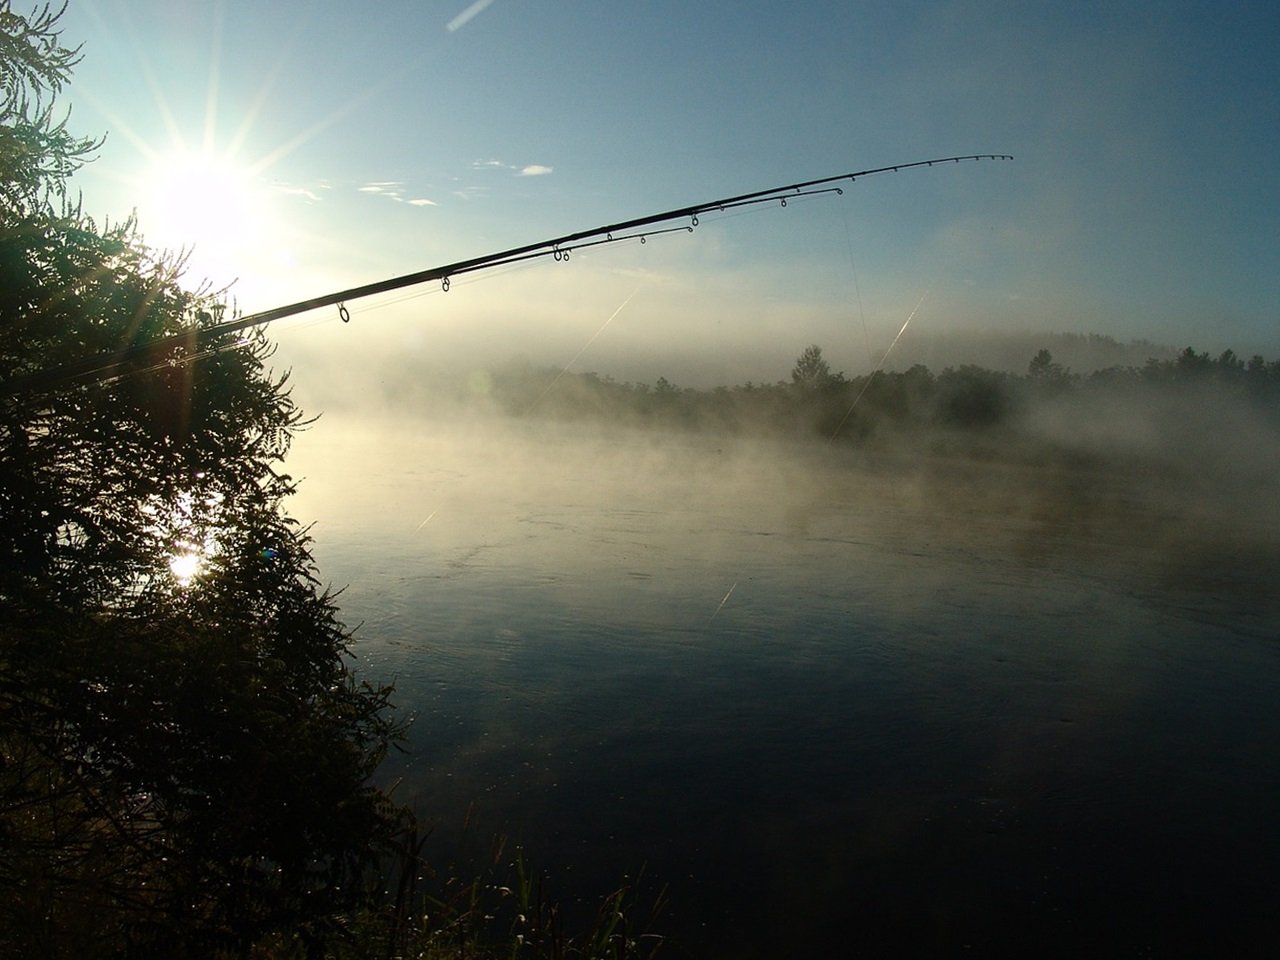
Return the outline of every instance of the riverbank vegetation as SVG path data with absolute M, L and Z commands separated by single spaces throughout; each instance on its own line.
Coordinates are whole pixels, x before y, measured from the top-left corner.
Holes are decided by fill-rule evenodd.
M 214 339 L 194 358 L 186 348 L 134 360 L 109 381 L 54 389 L 31 384 L 31 374 L 210 323 L 225 307 L 217 292 L 184 286 L 182 258 L 148 250 L 130 222 L 99 226 L 71 199 L 67 179 L 96 149 L 95 142 L 72 135 L 54 102 L 80 55 L 58 43 L 58 13 L 44 7 L 25 17 L 0 3 L 0 277 L 0 863 L 0 952 L 12 957 L 214 956 L 317 955 L 367 899 L 368 882 L 410 819 L 371 779 L 400 726 L 390 708 L 390 688 L 357 676 L 333 595 L 320 587 L 308 535 L 282 509 L 295 484 L 279 467 L 302 420 L 283 378 L 269 370 L 270 346 L 259 337 L 240 349 Z
M 852 377 L 829 369 L 818 345 L 810 345 L 798 356 L 789 379 L 702 390 L 674 385 L 661 376 L 654 384 L 617 381 L 595 372 L 575 373 L 512 361 L 455 384 L 456 397 L 483 398 L 506 415 L 608 420 L 635 425 L 681 426 L 702 429 L 792 434 L 799 425 L 824 438 L 859 440 L 933 427 L 976 430 L 1015 425 L 1038 403 L 1049 400 L 1117 400 L 1123 397 L 1167 398 L 1176 394 L 1213 394 L 1263 412 L 1280 407 L 1280 360 L 1268 361 L 1258 355 L 1245 362 L 1228 349 L 1216 359 L 1188 347 L 1173 360 L 1150 359 L 1141 367 L 1112 367 L 1079 376 L 1055 362 L 1048 349 L 1036 352 L 1021 375 L 969 364 L 934 372 L 921 363 L 901 372 L 883 371 Z
M 1119 469 L 1226 472 L 1244 481 L 1273 471 L 1280 434 L 1280 361 L 1254 356 L 1246 360 L 1227 350 L 1216 357 L 1188 348 L 1137 366 L 1114 366 L 1079 375 L 1058 362 L 1047 348 L 1036 351 L 1018 373 L 969 364 L 934 371 L 921 364 L 852 377 L 830 369 L 819 345 L 809 345 L 796 358 L 789 377 L 772 382 L 699 389 L 678 386 L 661 377 L 654 383 L 622 382 L 595 372 L 576 373 L 515 360 L 457 378 L 442 374 L 410 387 L 393 379 L 386 384 L 384 398 L 402 412 L 415 410 L 447 419 L 468 411 L 498 416 L 515 424 L 548 420 L 582 424 L 584 428 L 648 430 L 656 433 L 697 432 L 724 437 L 808 438 L 846 449 Z

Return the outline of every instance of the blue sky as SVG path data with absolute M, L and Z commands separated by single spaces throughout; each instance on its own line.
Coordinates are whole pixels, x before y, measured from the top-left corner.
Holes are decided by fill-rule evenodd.
M 99 159 L 78 177 L 87 211 L 115 217 L 137 209 L 143 234 L 165 244 L 194 243 L 193 272 L 234 279 L 238 305 L 251 311 L 632 216 L 803 179 L 962 153 L 1010 153 L 1016 159 L 869 177 L 836 197 L 705 221 L 694 234 L 599 250 L 564 264 L 543 263 L 395 302 L 351 304 L 355 327 L 342 327 L 334 312 L 272 328 L 302 378 L 308 365 L 502 361 L 513 355 L 633 378 L 712 382 L 782 378 L 805 343 L 821 342 L 838 370 L 868 370 L 919 303 L 909 336 L 960 328 L 1093 332 L 1207 349 L 1280 354 L 1280 79 L 1275 60 L 1280 14 L 1272 3 L 819 2 L 800 4 L 508 0 L 354 4 L 228 0 L 71 0 L 63 38 L 85 47 L 69 96 L 77 131 L 109 134 Z

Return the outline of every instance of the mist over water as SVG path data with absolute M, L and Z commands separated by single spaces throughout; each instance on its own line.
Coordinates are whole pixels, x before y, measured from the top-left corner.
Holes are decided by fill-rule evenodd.
M 1276 576 L 1280 573 L 1274 434 L 1266 423 L 1195 431 L 1189 410 L 1082 410 L 1064 401 L 1029 413 L 1027 430 L 1071 453 L 1049 459 L 980 443 L 854 447 L 813 438 L 755 438 L 708 432 L 671 433 L 480 416 L 323 421 L 300 440 L 289 468 L 304 479 L 293 513 L 314 527 L 322 576 L 347 589 L 340 601 L 364 671 L 396 680 L 400 707 L 417 715 L 407 754 L 386 768 L 435 828 L 433 854 L 442 861 L 505 834 L 550 874 L 553 890 L 589 901 L 644 865 L 654 885 L 670 884 L 673 905 L 664 925 L 695 956 L 771 956 L 855 950 L 894 956 L 1025 950 L 1037 955 L 1137 952 L 1275 942 L 1271 881 L 1280 862 L 1280 835 L 1269 822 L 1280 779 Z

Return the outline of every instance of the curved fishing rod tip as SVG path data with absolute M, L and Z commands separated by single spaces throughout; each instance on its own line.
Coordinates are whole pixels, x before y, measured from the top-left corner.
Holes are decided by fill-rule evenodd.
M 846 179 L 850 182 L 876 174 L 916 168 L 954 160 L 1014 159 L 1012 155 L 992 154 L 926 160 L 846 173 L 734 196 L 654 214 L 575 233 L 331 293 L 244 316 L 235 305 L 231 321 L 221 320 L 196 332 L 197 340 L 207 340 L 316 309 L 337 305 L 343 323 L 351 321 L 345 301 L 363 298 L 438 279 L 444 292 L 449 290 L 451 276 L 553 254 L 555 261 L 569 260 L 572 251 L 591 244 L 578 241 L 604 234 L 605 241 L 638 239 L 644 245 L 647 236 L 687 229 L 692 233 L 692 226 L 675 226 L 622 236 L 623 231 L 642 230 L 654 224 L 669 223 L 690 216 L 696 226 L 698 213 L 777 201 L 786 208 L 788 195 L 806 196 L 830 191 L 810 189 Z M 156 337 L 116 352 L 92 357 L 6 379 L 0 385 L 0 398 L 7 398 L 21 392 L 46 389 L 65 383 L 105 382 L 116 377 L 112 374 L 127 361 L 146 356 L 149 351 L 186 345 L 192 332 Z

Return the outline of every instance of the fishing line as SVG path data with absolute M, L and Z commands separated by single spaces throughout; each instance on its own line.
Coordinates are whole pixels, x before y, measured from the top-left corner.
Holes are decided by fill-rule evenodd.
M 841 420 L 837 425 L 828 439 L 828 445 L 832 444 L 875 378 L 881 371 L 890 354 L 929 295 L 934 284 L 930 284 L 906 319 L 895 337 L 883 354 L 879 362 L 867 378 L 859 392 Z
M 631 301 L 641 288 L 637 286 L 635 290 L 623 301 L 586 342 L 577 353 L 556 375 L 537 397 L 531 402 L 526 410 L 526 414 L 532 411 L 568 371 L 571 366 L 577 361 Z
M 445 291 L 438 287 L 428 287 L 421 289 L 416 289 L 379 299 L 360 308 L 359 316 L 364 316 L 379 310 L 404 304 L 415 300 L 442 295 Z M 489 271 L 465 276 L 456 282 L 456 286 L 466 286 L 500 278 L 507 275 L 522 272 L 537 266 L 537 262 L 525 261 L 494 268 Z M 321 325 L 333 324 L 333 317 L 328 314 L 321 314 L 302 321 L 288 324 L 284 329 L 289 332 L 298 331 Z M 218 349 L 218 352 L 246 344 L 247 340 Z
M 758 204 L 750 206 L 727 207 L 723 209 L 718 208 L 702 216 L 700 220 L 700 226 L 718 224 L 744 217 L 753 217 L 775 212 L 775 208 Z M 787 210 L 792 206 L 802 206 L 816 201 L 823 198 L 810 194 L 805 194 L 785 198 L 790 202 L 781 206 Z
M 161 360 L 145 367 L 119 374 L 106 376 L 96 382 L 103 384 L 115 384 L 136 377 L 168 370 L 176 370 L 202 360 L 208 359 L 228 351 L 242 349 L 251 342 L 245 337 L 234 342 L 223 345 L 206 347 L 199 351 L 185 356 L 178 360 Z
M 488 271 L 469 274 L 451 284 L 451 289 L 454 285 L 461 287 L 498 279 L 510 275 L 524 272 L 539 266 L 535 260 L 525 260 L 494 267 Z M 428 287 L 377 300 L 371 304 L 361 308 L 361 314 L 365 314 L 388 307 L 402 304 L 417 299 L 441 294 L 447 292 L 438 287 Z M 329 323 L 331 318 L 321 315 L 312 322 L 317 323 Z M 620 237 L 611 242 L 620 242 Z
M 842 204 L 843 222 L 851 273 L 853 279 L 855 295 L 864 334 L 866 356 L 869 360 L 872 356 L 868 326 L 861 294 L 852 241 L 848 207 Z

